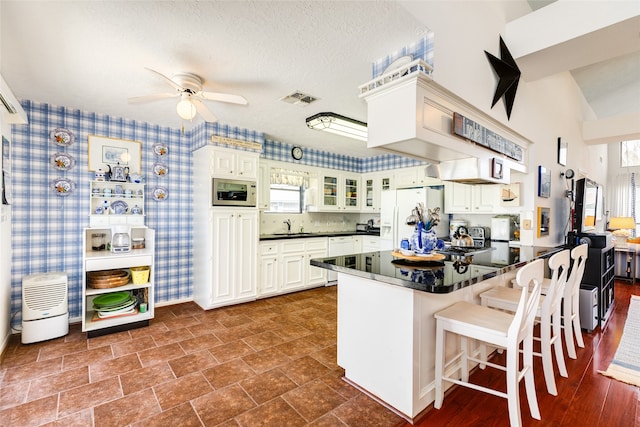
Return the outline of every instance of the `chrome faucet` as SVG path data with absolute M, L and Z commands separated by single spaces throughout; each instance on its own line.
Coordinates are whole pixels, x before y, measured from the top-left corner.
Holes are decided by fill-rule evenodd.
M 291 221 L 292 220 L 288 219 L 285 221 L 282 222 L 287 225 L 287 232 L 290 233 L 291 231 Z

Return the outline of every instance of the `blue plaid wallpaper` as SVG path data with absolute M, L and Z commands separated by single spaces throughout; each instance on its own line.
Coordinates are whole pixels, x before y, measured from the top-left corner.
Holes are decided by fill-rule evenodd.
M 421 59 L 432 67 L 434 67 L 434 32 L 429 30 L 424 36 L 417 41 L 375 61 L 372 65 L 372 77 L 375 78 L 381 75 L 386 68 L 392 63 L 401 57 L 409 55 L 414 60 Z
M 78 317 L 81 311 L 82 251 L 81 245 L 83 229 L 89 225 L 89 183 L 94 174 L 88 171 L 88 135 L 95 135 L 141 142 L 142 172 L 146 181 L 147 196 L 157 185 L 167 189 L 168 198 L 160 202 L 148 196 L 145 201 L 146 225 L 156 230 L 156 302 L 189 299 L 192 293 L 192 258 L 191 254 L 192 226 L 192 163 L 188 134 L 183 136 L 179 130 L 113 117 L 23 100 L 22 105 L 29 118 L 29 125 L 16 125 L 12 127 L 13 171 L 12 229 L 13 233 L 12 286 L 12 313 L 18 312 L 12 323 L 20 324 L 21 284 L 23 276 L 39 272 L 64 271 L 69 275 L 69 309 L 71 317 Z M 161 176 L 152 173 L 153 164 L 159 160 L 151 149 L 155 143 L 165 143 L 169 153 L 162 157 L 162 163 L 167 164 L 168 174 Z M 75 136 L 75 142 L 67 146 L 58 146 L 50 137 L 50 132 L 57 128 L 69 129 Z M 55 169 L 49 158 L 58 151 L 75 158 L 75 167 L 62 171 Z M 58 196 L 51 190 L 51 182 L 58 178 L 67 178 L 75 183 L 75 189 L 65 197 Z
M 12 323 L 17 326 L 21 321 L 21 285 L 23 276 L 40 272 L 63 271 L 69 275 L 69 311 L 72 318 L 80 317 L 81 308 L 82 260 L 82 232 L 89 224 L 89 183 L 94 173 L 88 171 L 88 135 L 95 135 L 141 142 L 142 168 L 148 195 L 157 186 L 164 187 L 169 195 L 166 200 L 156 201 L 150 196 L 145 201 L 146 225 L 156 230 L 156 303 L 184 300 L 192 297 L 192 238 L 193 234 L 192 151 L 210 143 L 211 134 L 263 144 L 262 158 L 291 161 L 290 151 L 293 145 L 265 139 L 263 133 L 216 123 L 205 123 L 184 134 L 179 130 L 151 124 L 30 101 L 22 101 L 22 105 L 29 118 L 29 125 L 16 125 L 12 127 L 13 168 L 12 229 L 13 233 L 11 313 L 16 313 Z M 418 165 L 424 162 L 395 155 L 385 155 L 363 159 L 307 148 L 302 163 L 318 167 L 347 170 L 359 173 Z M 158 177 L 152 171 L 153 164 L 160 160 L 154 153 L 153 146 L 158 143 L 166 144 L 169 153 L 161 158 L 169 173 Z M 66 146 L 59 146 L 50 137 L 50 132 L 58 128 L 67 129 L 75 135 L 75 142 Z M 60 198 L 51 188 L 51 182 L 59 178 L 72 180 L 76 188 L 68 195 Z M 75 159 L 75 166 L 67 170 L 57 170 L 51 163 L 51 155 L 62 153 Z

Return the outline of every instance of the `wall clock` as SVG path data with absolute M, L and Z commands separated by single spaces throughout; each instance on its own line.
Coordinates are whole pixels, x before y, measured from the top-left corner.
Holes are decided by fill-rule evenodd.
M 300 160 L 303 156 L 303 151 L 301 147 L 297 146 L 295 147 L 293 147 L 291 153 L 292 157 L 296 160 Z

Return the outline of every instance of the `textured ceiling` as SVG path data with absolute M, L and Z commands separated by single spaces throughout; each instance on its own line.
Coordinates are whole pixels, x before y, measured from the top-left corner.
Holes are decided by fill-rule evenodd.
M 425 25 L 399 2 L 253 1 L 146 2 L 96 1 L 18 1 L 0 0 L 1 73 L 17 97 L 178 128 L 181 123 L 175 111 L 176 100 L 171 99 L 140 105 L 128 105 L 128 97 L 171 91 L 166 82 L 143 68 L 149 67 L 168 75 L 182 71 L 195 73 L 203 77 L 205 90 L 238 94 L 247 98 L 250 105 L 242 106 L 211 102 L 207 104 L 222 123 L 264 132 L 270 139 L 362 157 L 381 153 L 366 149 L 366 143 L 310 130 L 305 126 L 305 118 L 322 111 L 331 111 L 363 121 L 367 118 L 366 103 L 357 97 L 357 86 L 371 79 L 371 62 L 417 40 L 426 31 Z M 605 82 L 585 68 L 573 73 L 594 109 L 619 109 L 621 105 L 601 95 L 612 92 L 616 79 Z M 320 98 L 309 106 L 287 104 L 278 99 L 296 90 Z M 637 68 L 622 60 L 601 65 L 627 73 L 634 72 L 637 84 Z

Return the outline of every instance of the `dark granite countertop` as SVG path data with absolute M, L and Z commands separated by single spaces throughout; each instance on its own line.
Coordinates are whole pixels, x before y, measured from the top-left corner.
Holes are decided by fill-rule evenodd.
M 448 255 L 441 261 L 422 261 L 414 262 L 392 256 L 392 251 L 384 251 L 313 259 L 309 262 L 315 266 L 338 272 L 412 289 L 432 293 L 449 293 L 516 269 L 538 258 L 546 258 L 561 250 L 561 247 L 550 247 L 524 246 L 522 247 L 513 247 L 500 251 L 488 251 L 468 257 Z
M 302 238 L 327 237 L 352 236 L 354 235 L 373 236 L 379 236 L 379 230 L 376 232 L 352 231 L 342 231 L 324 232 L 302 233 L 288 233 L 268 234 L 260 235 L 260 240 L 272 240 L 283 239 Z

